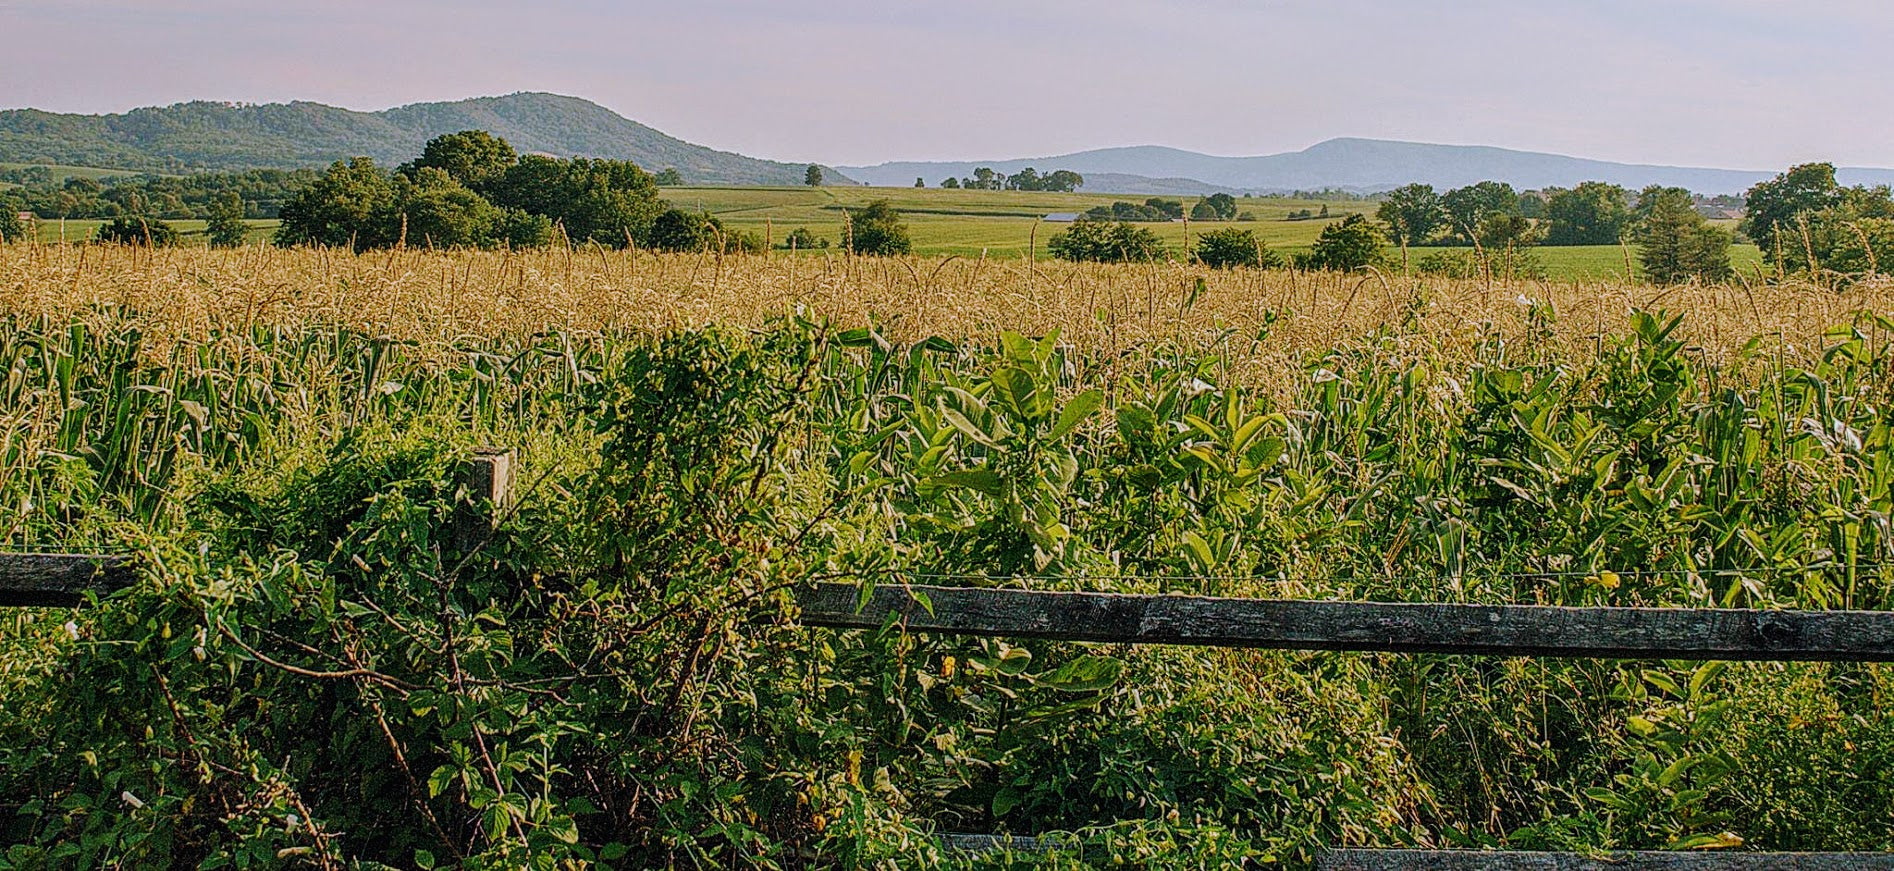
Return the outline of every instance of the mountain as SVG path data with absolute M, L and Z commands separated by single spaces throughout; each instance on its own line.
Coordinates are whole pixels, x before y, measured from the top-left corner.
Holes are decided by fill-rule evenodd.
M 1143 193 L 1155 179 L 1190 180 L 1221 189 L 1262 192 L 1340 188 L 1372 193 L 1418 181 L 1447 189 L 1490 179 L 1508 182 L 1521 190 L 1571 186 L 1587 180 L 1605 181 L 1636 189 L 1652 184 L 1684 187 L 1705 194 L 1740 193 L 1756 182 L 1773 177 L 1777 171 L 1737 170 L 1618 163 L 1485 146 L 1442 145 L 1354 138 L 1330 139 L 1301 151 L 1254 157 L 1220 157 L 1160 146 L 1120 147 L 1038 158 L 965 162 L 906 162 L 839 168 L 853 178 L 874 185 L 910 184 L 918 176 L 935 183 L 944 176 L 967 177 L 980 165 L 1008 175 L 1031 165 L 1042 173 L 1068 168 L 1087 177 L 1086 191 Z M 1846 168 L 1838 173 L 1844 184 L 1894 184 L 1894 169 Z
M 426 141 L 441 134 L 479 128 L 505 138 L 522 153 L 628 159 L 652 171 L 675 167 L 689 183 L 800 185 L 807 165 L 761 160 L 681 141 L 583 99 L 544 93 L 518 93 L 448 102 L 420 103 L 377 112 L 359 112 L 312 102 L 254 105 L 198 101 L 108 115 L 59 114 L 30 109 L 0 111 L 0 162 L 41 162 L 162 172 L 322 166 L 345 157 L 366 155 L 389 167 L 417 157 Z

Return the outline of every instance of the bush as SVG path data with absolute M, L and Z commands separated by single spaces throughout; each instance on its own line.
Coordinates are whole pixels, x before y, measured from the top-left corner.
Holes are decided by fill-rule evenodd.
M 1248 229 L 1224 228 L 1205 233 L 1199 238 L 1193 253 L 1198 261 L 1212 268 L 1253 267 L 1275 267 L 1281 264 L 1280 257 L 1266 248 L 1264 242 Z
M 829 247 L 829 240 L 825 238 L 819 238 L 805 227 L 797 227 L 788 233 L 778 247 L 787 250 L 808 250 Z
M 1360 214 L 1351 214 L 1342 221 L 1325 226 L 1303 262 L 1310 268 L 1339 271 L 1352 271 L 1379 263 L 1386 240 L 1378 226 Z
M 873 201 L 863 210 L 849 212 L 849 241 L 851 250 L 857 254 L 890 256 L 910 253 L 912 246 L 907 228 L 888 200 Z
M 660 214 L 654 222 L 650 234 L 650 246 L 656 250 L 672 252 L 699 252 L 711 247 L 716 240 L 717 230 L 709 216 L 673 208 Z
M 1047 244 L 1054 258 L 1085 262 L 1146 262 L 1161 259 L 1166 255 L 1162 242 L 1153 231 L 1124 222 L 1104 222 L 1086 218 L 1073 223 L 1071 228 L 1052 237 Z
M 149 245 L 157 247 L 167 247 L 176 245 L 181 237 L 176 229 L 163 221 L 154 218 L 134 217 L 119 217 L 101 224 L 96 233 L 96 239 L 102 242 L 132 245 Z

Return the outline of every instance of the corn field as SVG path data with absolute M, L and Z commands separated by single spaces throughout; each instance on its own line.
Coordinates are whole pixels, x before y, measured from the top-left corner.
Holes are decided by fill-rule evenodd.
M 1012 260 L 676 255 L 582 249 L 536 253 L 0 246 L 0 548 L 135 552 L 148 568 L 140 586 L 91 610 L 0 617 L 0 868 L 190 862 L 509 866 L 1003 867 L 1010 858 L 957 856 L 930 840 L 938 831 L 1075 832 L 1086 847 L 1070 863 L 1305 864 L 1324 845 L 1862 849 L 1894 848 L 1894 675 L 1878 665 L 1578 662 L 1167 649 L 835 633 L 797 627 L 789 589 L 815 578 L 1308 598 L 1884 610 L 1894 607 L 1894 284 L 1558 285 L 1183 267 L 1045 265 Z M 446 469 L 480 443 L 521 447 L 527 484 L 493 540 L 464 553 L 441 530 L 459 502 Z

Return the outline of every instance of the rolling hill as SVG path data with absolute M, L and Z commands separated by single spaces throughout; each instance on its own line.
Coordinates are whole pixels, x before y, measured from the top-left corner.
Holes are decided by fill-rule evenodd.
M 681 141 L 583 99 L 543 93 L 517 93 L 512 95 L 409 105 L 377 112 L 359 112 L 311 102 L 253 105 L 198 101 L 110 115 L 57 114 L 33 109 L 0 110 L 0 162 L 69 164 L 160 172 L 320 166 L 341 158 L 363 154 L 389 166 L 414 158 L 430 137 L 466 129 L 484 129 L 504 138 L 522 152 L 632 160 L 651 171 L 675 167 L 687 182 L 754 185 L 801 184 L 806 166 L 757 159 Z
M 1370 193 L 1418 181 L 1446 189 L 1489 179 L 1506 181 L 1523 190 L 1572 185 L 1592 179 L 1637 189 L 1652 184 L 1684 187 L 1704 194 L 1738 193 L 1778 172 L 1629 164 L 1483 146 L 1441 145 L 1355 138 L 1329 139 L 1302 151 L 1254 157 L 1220 157 L 1160 146 L 1110 148 L 1039 158 L 962 162 L 899 162 L 840 169 L 854 178 L 873 185 L 911 184 L 918 175 L 932 184 L 947 176 L 968 177 L 978 165 L 1009 175 L 1031 165 L 1042 173 L 1066 168 L 1087 176 L 1086 190 L 1134 193 L 1176 193 L 1181 180 L 1192 180 L 1216 189 L 1264 192 L 1340 188 Z M 1848 168 L 1839 173 L 1843 183 L 1894 184 L 1894 169 Z

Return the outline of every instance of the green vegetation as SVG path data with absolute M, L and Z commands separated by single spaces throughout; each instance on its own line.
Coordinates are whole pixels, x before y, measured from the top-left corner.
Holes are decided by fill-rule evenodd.
M 789 590 L 817 578 L 1284 597 L 1709 607 L 1894 608 L 1894 472 L 1894 323 L 1866 311 L 1812 332 L 1790 317 L 1885 306 L 1885 294 L 1760 286 L 1744 306 L 1700 288 L 1667 295 L 1689 318 L 1635 310 L 1595 335 L 1600 288 L 1480 310 L 1481 286 L 1395 280 L 1377 311 L 1356 277 L 1213 273 L 1161 266 L 1047 266 L 1034 299 L 988 263 L 942 262 L 925 288 L 896 260 L 863 259 L 846 289 L 816 272 L 799 304 L 863 312 L 847 322 L 766 318 L 757 300 L 811 265 L 791 257 L 741 258 L 720 275 L 682 278 L 710 258 L 627 253 L 219 252 L 0 248 L 6 452 L 0 454 L 0 531 L 8 548 L 123 551 L 142 556 L 143 581 L 89 609 L 0 614 L 0 854 L 14 866 L 378 863 L 400 867 L 975 866 L 931 840 L 940 831 L 1074 832 L 1090 864 L 1213 868 L 1271 860 L 1294 869 L 1331 844 L 1883 850 L 1894 845 L 1894 673 L 1884 666 L 1526 660 L 1108 646 L 815 630 L 798 625 Z M 480 443 L 522 448 L 519 500 L 484 542 L 453 536 L 456 465 Z M 625 292 L 652 303 L 654 323 L 708 315 L 711 326 L 646 332 L 615 325 Z M 30 295 L 84 255 L 92 259 L 83 288 Z M 1028 337 L 992 324 L 1064 317 L 1071 329 Z
M 1748 191 L 1749 208 L 1741 230 L 1758 244 L 1766 260 L 1780 272 L 1794 271 L 1825 281 L 1843 283 L 1883 273 L 1882 264 L 1894 263 L 1894 194 L 1887 186 L 1843 188 L 1837 183 L 1831 163 L 1800 165 Z
M 255 170 L 236 173 L 207 173 L 184 176 L 162 176 L 123 174 L 59 174 L 49 167 L 21 167 L 1 175 L 18 181 L 12 189 L 0 192 L 0 202 L 18 210 L 32 211 L 43 218 L 105 218 L 142 215 L 174 220 L 208 218 L 217 201 L 228 194 L 238 197 L 246 217 L 275 217 L 284 202 L 315 180 L 316 172 L 305 170 Z
M 887 200 L 875 200 L 859 211 L 849 211 L 845 228 L 848 247 L 853 253 L 885 256 L 910 254 L 912 250 L 912 243 L 905 223 Z
M 1235 228 L 1223 228 L 1207 232 L 1200 237 L 1193 253 L 1198 262 L 1216 269 L 1239 267 L 1269 268 L 1282 266 L 1281 258 L 1272 251 L 1249 229 Z
M 160 173 L 325 167 L 339 159 L 365 155 L 388 167 L 410 159 L 427 140 L 456 131 L 480 129 L 507 140 L 523 152 L 632 161 L 646 167 L 672 167 L 690 183 L 789 185 L 802 179 L 803 166 L 750 158 L 681 141 L 583 99 L 543 93 L 518 93 L 505 96 L 409 105 L 378 112 L 358 112 L 310 102 L 252 105 L 200 101 L 110 115 L 57 114 L 36 110 L 0 110 L 0 161 L 12 163 L 56 163 Z
M 1156 234 L 1148 229 L 1125 222 L 1113 222 L 1087 219 L 1074 222 L 1069 229 L 1053 236 L 1047 244 L 1052 257 L 1068 261 L 1109 263 L 1146 262 L 1162 259 L 1165 252 L 1163 244 Z
M 176 229 L 161 220 L 132 217 L 119 217 L 103 223 L 96 230 L 97 241 L 119 244 L 155 247 L 168 247 L 178 244 L 180 235 Z
M 1730 238 L 1727 231 L 1712 226 L 1695 210 L 1690 193 L 1684 189 L 1653 186 L 1641 192 L 1636 210 L 1640 260 L 1644 273 L 1653 283 L 1668 285 L 1688 281 L 1717 282 L 1726 281 L 1733 275 L 1729 254 Z

